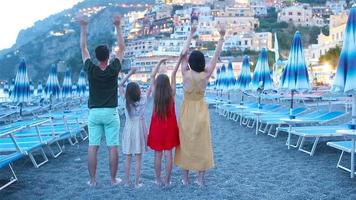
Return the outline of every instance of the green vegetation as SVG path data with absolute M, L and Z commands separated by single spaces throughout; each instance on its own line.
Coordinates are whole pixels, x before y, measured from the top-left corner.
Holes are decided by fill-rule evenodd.
M 259 18 L 260 24 L 259 28 L 256 29 L 256 32 L 268 32 L 277 33 L 281 57 L 286 60 L 286 54 L 287 56 L 293 39 L 293 37 L 296 31 L 300 31 L 302 36 L 303 46 L 307 46 L 311 44 L 316 44 L 318 36 L 321 32 L 326 35 L 328 35 L 329 31 L 327 26 L 323 27 L 315 27 L 317 26 L 309 27 L 297 27 L 291 24 L 284 22 L 277 22 L 277 11 L 273 8 L 269 8 L 267 17 L 263 17 Z
M 326 63 L 327 63 L 334 68 L 335 70 L 338 64 L 339 56 L 341 52 L 341 48 L 338 46 L 334 48 L 333 48 L 326 52 L 327 53 L 319 58 L 319 63 L 325 64 Z

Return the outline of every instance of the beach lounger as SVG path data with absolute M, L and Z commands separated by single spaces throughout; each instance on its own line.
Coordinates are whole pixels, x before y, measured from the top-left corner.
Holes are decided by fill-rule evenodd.
M 345 151 L 347 153 L 351 153 L 352 149 L 352 141 L 338 141 L 336 142 L 328 142 L 327 145 L 331 147 L 336 149 L 341 150 L 341 153 L 338 161 L 336 167 L 342 169 L 351 173 L 351 169 L 341 164 Z
M 342 112 L 315 111 L 296 117 L 300 121 L 295 123 L 295 125 L 305 125 L 324 124 L 328 123 L 333 120 L 340 118 L 346 115 L 346 113 Z M 282 125 L 288 126 L 288 125 L 284 120 L 284 118 L 288 118 L 289 117 L 280 118 L 282 117 L 270 118 L 262 118 L 264 117 L 260 118 L 260 123 L 267 124 L 272 127 L 276 126 L 276 130 L 274 134 L 272 132 L 272 128 L 268 131 L 268 135 L 273 137 L 277 137 L 280 132 L 278 128 L 284 126 Z
M 43 138 L 40 139 L 38 136 L 34 136 L 22 138 L 16 137 L 17 133 L 26 129 L 28 129 L 32 126 L 38 126 L 42 124 L 48 122 L 45 120 L 41 120 L 43 121 L 33 124 L 31 124 L 31 126 L 17 126 L 17 127 L 0 133 L 0 154 L 6 153 L 9 152 L 18 152 L 25 155 L 28 155 L 31 161 L 36 168 L 38 168 L 44 164 L 48 162 L 48 158 L 45 153 L 43 149 L 43 143 L 40 141 L 47 141 L 51 140 L 51 137 Z M 36 152 L 40 152 L 41 158 L 42 156 L 42 161 L 38 162 L 33 154 Z
M 11 152 L 7 152 L 0 154 L 0 170 L 10 170 L 11 173 L 10 174 L 9 180 L 2 185 L 0 185 L 0 191 L 18 180 L 14 170 L 13 171 L 12 163 L 17 160 L 18 160 L 25 156 L 24 155 L 21 151 L 17 150 L 18 151 Z M 4 138 L 8 136 L 12 131 L 16 131 L 20 129 L 18 127 L 18 129 L 10 131 L 5 132 L 3 131 L 0 136 L 0 138 Z
M 314 156 L 316 148 L 318 143 L 321 138 L 329 138 L 342 137 L 342 135 L 338 134 L 336 130 L 348 128 L 347 127 L 347 125 L 337 125 L 333 126 L 311 126 L 295 127 L 291 128 L 290 133 L 292 135 L 294 135 L 298 137 L 297 143 L 294 145 L 290 145 L 293 147 L 298 148 L 299 151 L 309 154 L 310 156 Z M 306 148 L 304 145 L 305 141 L 309 139 L 313 140 L 312 146 L 310 150 L 304 149 Z M 290 128 L 286 127 L 277 128 L 279 131 L 288 132 Z
M 0 186 L 0 191 L 4 189 L 5 188 L 18 180 L 14 170 L 13 171 L 12 163 L 17 160 L 21 159 L 24 155 L 22 153 L 16 152 L 12 152 L 14 153 L 4 155 L 0 155 L 0 169 L 4 169 L 6 168 L 10 170 L 11 174 L 10 178 L 9 179 L 5 184 L 1 185 Z

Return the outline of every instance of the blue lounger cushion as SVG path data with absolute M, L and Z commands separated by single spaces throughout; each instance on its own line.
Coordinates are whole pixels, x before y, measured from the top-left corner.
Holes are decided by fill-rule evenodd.
M 351 153 L 352 146 L 352 142 L 350 141 L 338 141 L 336 142 L 328 142 L 327 145 L 332 147 L 346 152 Z
M 13 153 L 4 155 L 0 155 L 0 168 L 8 167 L 8 165 L 17 160 L 21 159 L 21 158 L 25 155 L 19 152 L 15 152 Z

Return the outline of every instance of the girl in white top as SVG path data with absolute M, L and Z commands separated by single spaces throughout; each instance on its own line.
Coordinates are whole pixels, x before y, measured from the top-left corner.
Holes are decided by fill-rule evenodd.
M 136 70 L 134 69 L 129 72 L 129 73 L 122 81 L 119 85 L 120 95 L 125 98 L 125 112 L 126 120 L 122 136 L 122 150 L 126 157 L 125 162 L 125 185 L 130 185 L 130 168 L 132 156 L 133 154 L 136 158 L 136 172 L 135 187 L 138 188 L 143 186 L 140 180 L 141 174 L 141 167 L 142 153 L 146 152 L 147 136 L 147 128 L 145 122 L 144 114 L 147 101 L 147 97 L 141 94 L 140 86 L 137 83 L 133 82 L 128 83 L 125 90 L 123 86 L 128 79 Z

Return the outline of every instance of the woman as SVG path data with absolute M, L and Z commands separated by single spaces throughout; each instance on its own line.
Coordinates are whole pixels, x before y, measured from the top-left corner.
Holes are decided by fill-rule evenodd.
M 184 93 L 184 99 L 180 110 L 179 129 L 180 146 L 176 147 L 175 164 L 183 169 L 183 178 L 182 183 L 186 186 L 189 182 L 189 170 L 194 170 L 199 172 L 198 180 L 196 182 L 199 186 L 204 186 L 204 177 L 205 171 L 213 167 L 214 165 L 211 141 L 210 123 L 208 107 L 204 101 L 204 96 L 208 81 L 215 69 L 224 41 L 225 29 L 220 29 L 220 38 L 210 65 L 205 68 L 205 59 L 203 54 L 199 51 L 193 51 L 187 58 L 187 53 L 193 36 L 197 28 L 193 26 L 183 49 L 183 55 L 185 54 L 182 63 L 182 70 Z

